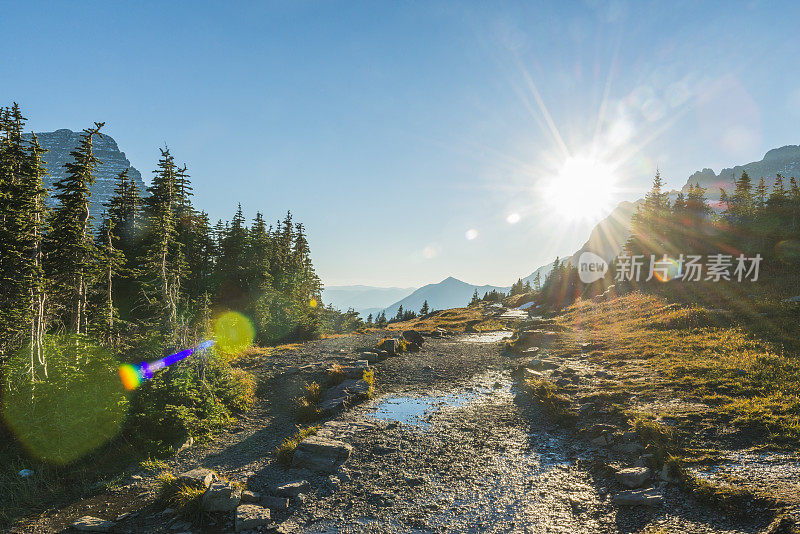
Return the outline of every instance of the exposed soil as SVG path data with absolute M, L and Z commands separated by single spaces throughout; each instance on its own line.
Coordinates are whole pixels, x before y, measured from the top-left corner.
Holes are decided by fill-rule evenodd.
M 325 366 L 360 358 L 357 349 L 374 346 L 381 333 L 314 341 L 270 359 L 256 357 L 241 364 L 259 376 L 259 401 L 251 412 L 211 443 L 190 448 L 168 461 L 171 472 L 178 473 L 200 465 L 214 469 L 230 479 L 245 482 L 250 490 L 268 493 L 276 484 L 306 478 L 312 486 L 304 502 L 294 501 L 290 511 L 272 514 L 282 529 L 310 532 L 651 532 L 760 532 L 772 518 L 758 509 L 743 517 L 731 518 L 686 496 L 676 487 L 663 485 L 664 504 L 655 508 L 614 506 L 610 497 L 623 488 L 596 465 L 614 460 L 610 451 L 592 446 L 573 432 L 553 425 L 539 408 L 515 389 L 511 372 L 523 359 L 503 352 L 498 333 L 462 334 L 442 339 L 427 339 L 422 351 L 403 355 L 375 364 L 375 398 L 333 418 L 320 432 L 353 444 L 352 456 L 339 472 L 328 477 L 277 465 L 271 451 L 296 428 L 290 404 L 309 380 L 319 379 Z M 116 491 L 86 498 L 19 524 L 12 532 L 61 532 L 79 516 L 90 515 L 112 520 L 125 513 L 132 514 L 117 522 L 116 532 L 232 532 L 227 517 L 199 528 L 181 524 L 155 500 L 155 473 L 130 473 Z M 584 388 L 605 377 L 596 375 L 599 368 L 576 355 L 572 360 L 561 355 L 558 362 L 573 367 Z

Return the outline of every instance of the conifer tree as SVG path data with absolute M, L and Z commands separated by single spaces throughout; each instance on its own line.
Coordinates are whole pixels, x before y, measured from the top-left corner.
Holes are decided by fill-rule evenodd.
M 429 307 L 429 305 L 427 299 L 426 299 L 423 304 L 419 312 L 420 317 L 421 316 L 425 316 L 430 312 Z
M 53 281 L 55 299 L 60 308 L 62 320 L 72 333 L 81 334 L 86 333 L 88 319 L 86 307 L 92 272 L 96 257 L 96 250 L 92 234 L 92 218 L 89 211 L 91 193 L 89 187 L 95 182 L 95 174 L 99 161 L 93 153 L 93 138 L 98 135 L 104 123 L 95 123 L 94 127 L 84 129 L 77 147 L 70 154 L 72 160 L 65 164 L 66 176 L 55 183 L 55 198 L 60 202 L 53 214 L 50 225 L 52 229 L 47 240 L 49 278 Z

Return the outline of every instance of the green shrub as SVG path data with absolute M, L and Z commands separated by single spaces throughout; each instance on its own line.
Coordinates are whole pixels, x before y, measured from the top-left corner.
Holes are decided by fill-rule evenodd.
M 298 431 L 293 435 L 285 439 L 275 451 L 276 457 L 278 462 L 287 466 L 291 464 L 292 456 L 295 450 L 302 440 L 311 435 L 315 435 L 319 427 L 317 426 L 310 426 L 305 428 L 298 428 Z
M 306 393 L 295 401 L 295 414 L 298 420 L 305 422 L 313 421 L 317 419 L 322 415 L 322 410 L 317 406 L 322 398 L 322 387 L 316 382 L 312 382 L 306 386 Z
M 252 377 L 243 371 L 233 369 L 219 357 L 213 356 L 207 359 L 202 370 L 195 365 L 174 365 L 158 373 L 150 380 L 144 381 L 132 396 L 129 430 L 143 445 L 151 445 L 159 451 L 190 437 L 203 438 L 230 422 L 232 415 L 246 411 L 253 403 L 255 386 Z

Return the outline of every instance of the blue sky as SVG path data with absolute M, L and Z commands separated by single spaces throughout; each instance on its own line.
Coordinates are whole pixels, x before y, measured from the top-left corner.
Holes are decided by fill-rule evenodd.
M 768 148 L 800 143 L 800 33 L 800 4 L 789 2 L 292 2 L 60 2 L 2 2 L 0 100 L 20 102 L 33 130 L 78 129 L 101 120 L 134 165 L 148 177 L 165 142 L 179 161 L 188 163 L 195 187 L 195 204 L 217 218 L 230 219 L 239 201 L 250 218 L 258 211 L 275 220 L 290 208 L 308 229 L 314 262 L 325 284 L 422 285 L 452 275 L 472 283 L 506 285 L 559 255 L 571 253 L 584 242 L 592 225 L 618 201 L 642 196 L 658 166 L 669 187 L 680 187 L 692 171 L 757 161 Z M 540 189 L 568 157 L 589 152 L 612 165 L 617 183 L 612 198 L 583 218 L 557 216 Z M 506 219 L 514 212 L 520 219 L 513 225 Z

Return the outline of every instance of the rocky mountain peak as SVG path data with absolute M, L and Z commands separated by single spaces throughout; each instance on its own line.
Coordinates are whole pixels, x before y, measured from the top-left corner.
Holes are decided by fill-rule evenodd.
M 116 142 L 111 136 L 103 134 L 102 137 L 95 137 L 93 141 L 93 147 L 95 155 L 100 161 L 96 176 L 96 181 L 90 188 L 92 195 L 90 210 L 90 215 L 94 217 L 96 226 L 98 225 L 106 204 L 113 195 L 117 177 L 120 172 L 128 168 L 128 178 L 133 178 L 141 192 L 145 193 L 145 186 L 140 172 L 131 165 L 124 152 L 120 151 Z M 81 132 L 77 132 L 67 129 L 59 129 L 52 132 L 37 132 L 36 135 L 42 147 L 48 150 L 43 157 L 50 176 L 44 177 L 44 186 L 52 190 L 54 184 L 65 176 L 66 170 L 64 166 L 70 159 L 70 154 L 77 146 Z M 49 201 L 53 206 L 55 202 L 51 195 Z

